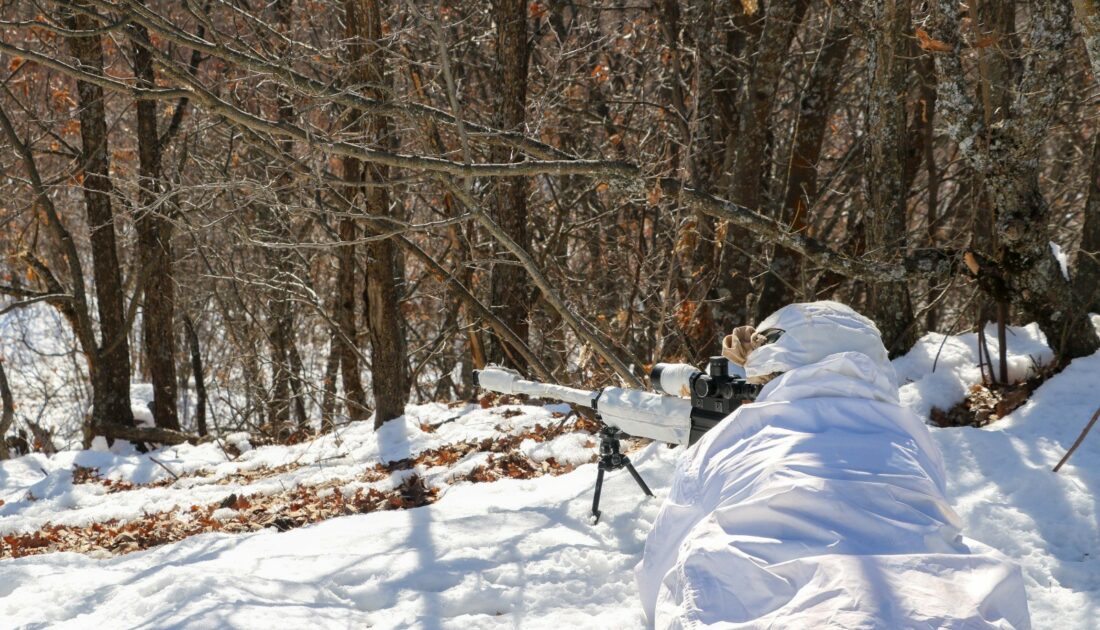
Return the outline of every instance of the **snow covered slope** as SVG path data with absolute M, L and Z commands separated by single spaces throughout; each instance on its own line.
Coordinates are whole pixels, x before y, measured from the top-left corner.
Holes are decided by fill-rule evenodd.
M 0 565 L 0 617 L 18 626 L 95 627 L 343 628 L 360 627 L 397 628 L 566 627 L 637 628 L 643 623 L 631 571 L 639 556 L 658 502 L 643 498 L 627 475 L 613 475 L 605 487 L 604 521 L 593 527 L 587 517 L 595 469 L 586 466 L 564 476 L 456 486 L 432 506 L 340 518 L 284 533 L 269 530 L 247 535 L 205 534 L 148 551 L 100 560 L 69 552 L 2 561 Z M 657 487 L 667 486 L 676 451 L 652 444 L 637 457 L 642 474 Z
M 0 556 L 0 627 L 210 627 L 551 628 L 638 628 L 643 622 L 631 573 L 681 450 L 651 443 L 630 454 L 658 497 L 646 500 L 625 471 L 611 474 L 605 485 L 602 522 L 593 526 L 588 518 L 595 474 L 593 437 L 584 431 L 537 432 L 564 423 L 562 407 L 509 406 L 489 408 L 422 405 L 376 434 L 364 423 L 301 445 L 252 447 L 239 435 L 226 442 L 230 457 L 216 444 L 167 449 L 152 455 L 68 451 L 48 459 L 36 454 L 0 464 L 0 535 L 28 534 L 49 523 L 71 529 L 137 521 L 162 513 L 180 521 L 212 519 L 239 533 L 208 533 L 119 556 L 99 545 L 86 554 L 52 553 L 15 558 Z M 971 536 L 1005 551 L 1024 567 L 1035 628 L 1092 628 L 1100 617 L 1100 434 L 1092 434 L 1059 475 L 1050 472 L 1100 402 L 1099 354 L 1076 362 L 1036 391 L 1029 403 L 985 429 L 934 429 L 948 465 L 951 494 Z M 242 514 L 260 509 L 263 497 L 294 496 L 301 489 L 323 488 L 314 495 L 390 497 L 414 472 L 440 493 L 432 505 L 345 516 L 279 532 L 279 521 L 253 532 Z M 943 338 L 930 335 L 895 365 L 903 382 L 902 397 L 919 410 L 954 404 L 978 378 L 970 336 L 949 337 L 933 374 L 930 368 Z M 1009 341 L 1014 371 L 1045 360 L 1043 341 L 1035 329 L 1015 329 Z M 532 478 L 509 478 L 509 465 L 536 472 Z M 486 444 L 513 435 L 505 453 Z M 283 505 L 280 516 L 296 513 Z
M 443 487 L 439 501 L 427 507 L 348 516 L 281 533 L 274 527 L 248 534 L 203 534 L 144 551 L 114 557 L 99 548 L 91 554 L 55 553 L 0 560 L 0 619 L 17 627 L 337 627 L 549 627 L 566 621 L 580 627 L 633 628 L 642 624 L 631 573 L 659 503 L 644 496 L 625 472 L 611 474 L 605 484 L 602 523 L 592 527 L 588 515 L 596 469 L 590 463 L 560 475 L 482 483 L 456 482 L 485 464 L 492 454 L 476 450 L 447 465 L 414 467 L 430 486 Z M 561 407 L 448 408 L 441 405 L 410 406 L 408 414 L 376 434 L 364 423 L 304 445 L 251 448 L 237 440 L 244 453 L 231 463 L 216 444 L 168 449 L 150 456 L 86 451 L 62 453 L 52 458 L 33 455 L 0 465 L 0 534 L 32 532 L 49 522 L 75 527 L 141 518 L 145 513 L 173 511 L 186 521 L 193 506 L 216 502 L 231 494 L 256 497 L 290 488 L 329 484 L 346 496 L 361 488 L 393 489 L 410 471 L 402 469 L 373 482 L 363 482 L 362 470 L 378 463 L 414 459 L 448 444 L 473 443 L 561 423 Z M 529 461 L 553 463 L 560 471 L 593 459 L 595 442 L 588 432 L 569 432 L 545 441 L 522 439 L 514 449 Z M 631 455 L 641 472 L 654 487 L 667 487 L 678 451 L 652 443 Z M 114 485 L 139 484 L 116 492 L 100 483 L 74 483 L 73 466 L 94 467 Z M 223 508 L 215 518 L 233 518 L 234 508 Z
M 965 534 L 1003 551 L 1023 566 L 1034 628 L 1100 628 L 1100 429 L 1093 431 L 1058 475 L 1051 472 L 1100 404 L 1100 354 L 1077 360 L 1041 386 L 1021 408 L 984 428 L 932 428 L 947 465 L 948 493 L 965 523 Z M 895 361 L 902 400 L 927 417 L 933 406 L 945 409 L 964 399 L 967 387 L 979 382 L 976 333 L 955 336 L 925 335 L 908 355 Z M 1011 379 L 1024 379 L 1032 366 L 1044 364 L 1052 356 L 1035 324 L 1008 330 L 1008 362 Z M 992 355 L 997 356 L 995 328 L 986 330 Z M 1100 315 L 1092 318 L 1100 332 Z
M 951 428 L 934 430 L 947 464 L 949 493 L 969 535 L 1001 550 L 1023 566 L 1034 628 L 1100 628 L 1100 431 L 1094 430 L 1057 475 L 1051 472 L 1100 404 L 1100 354 L 1074 361 L 1067 369 L 1040 387 L 1022 408 L 985 428 Z

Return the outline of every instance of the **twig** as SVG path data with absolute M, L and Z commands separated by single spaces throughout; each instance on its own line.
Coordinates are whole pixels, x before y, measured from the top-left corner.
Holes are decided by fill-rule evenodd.
M 1100 407 L 1098 407 L 1091 419 L 1083 430 L 1063 457 L 1053 469 L 1053 473 L 1057 473 L 1062 466 L 1066 463 L 1083 441 L 1090 430 L 1100 417 Z
M 932 365 L 931 372 L 934 373 L 936 369 L 940 356 L 948 338 L 953 334 L 956 327 L 965 311 L 978 293 L 975 291 L 959 311 L 954 322 L 953 322 L 944 336 L 938 349 Z
M 179 476 L 163 463 L 150 455 L 147 455 L 148 459 L 149 459 L 161 467 L 169 473 L 175 480 L 179 480 Z

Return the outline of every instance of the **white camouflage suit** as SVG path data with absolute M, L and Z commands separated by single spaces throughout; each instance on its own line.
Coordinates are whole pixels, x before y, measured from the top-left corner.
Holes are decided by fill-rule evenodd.
M 1000 553 L 960 534 L 960 520 L 946 498 L 943 459 L 922 420 L 899 403 L 895 374 L 874 324 L 848 307 L 831 301 L 786 306 L 761 323 L 758 330 L 781 329 L 779 340 L 752 351 L 744 367 L 749 377 L 783 372 L 765 387 L 755 403 L 741 406 L 685 453 L 668 496 L 648 537 L 644 555 L 635 572 L 649 623 L 659 628 L 930 628 L 1031 628 L 1020 569 Z

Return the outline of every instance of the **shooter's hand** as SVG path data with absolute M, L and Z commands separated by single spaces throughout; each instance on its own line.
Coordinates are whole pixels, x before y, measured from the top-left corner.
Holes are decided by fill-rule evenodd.
M 737 365 L 744 366 L 749 354 L 768 342 L 767 338 L 757 332 L 753 326 L 742 326 L 734 329 L 733 333 L 723 338 L 722 347 L 722 355 Z

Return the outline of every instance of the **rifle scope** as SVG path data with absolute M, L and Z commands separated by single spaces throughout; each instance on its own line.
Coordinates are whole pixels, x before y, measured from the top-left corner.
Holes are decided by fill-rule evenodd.
M 668 395 L 690 398 L 692 410 L 691 415 L 692 423 L 690 443 L 694 443 L 704 433 L 738 408 L 743 402 L 755 400 L 762 386 L 749 383 L 737 376 L 730 376 L 728 360 L 722 356 L 710 357 L 706 373 L 686 364 L 656 364 L 651 371 L 650 378 L 653 387 Z

